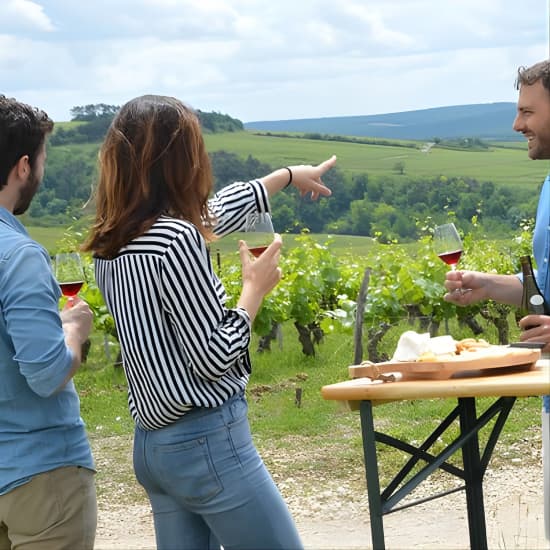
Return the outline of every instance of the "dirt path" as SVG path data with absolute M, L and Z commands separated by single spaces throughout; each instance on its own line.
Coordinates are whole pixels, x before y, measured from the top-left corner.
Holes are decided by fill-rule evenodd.
M 279 475 L 277 465 L 269 464 L 270 468 L 295 518 L 305 546 L 310 550 L 371 548 L 368 506 L 361 464 L 344 481 L 334 479 L 330 476 L 304 476 L 302 471 L 299 480 Z M 544 539 L 544 530 L 541 456 L 535 448 L 528 467 L 511 461 L 495 470 L 487 470 L 484 487 L 489 549 L 514 549 L 533 550 L 550 549 L 550 543 Z M 155 548 L 152 520 L 149 507 L 143 494 L 133 478 L 129 460 L 131 443 L 128 439 L 118 438 L 106 448 L 99 440 L 94 445 L 99 472 L 112 472 L 111 476 L 99 473 L 98 478 L 99 500 L 99 521 L 95 550 L 151 550 Z M 384 520 L 387 549 L 425 548 L 457 550 L 470 548 L 468 536 L 465 497 L 462 491 L 446 497 L 388 515 Z M 440 487 L 443 482 L 435 479 L 430 485 Z M 430 489 L 425 482 L 423 491 Z

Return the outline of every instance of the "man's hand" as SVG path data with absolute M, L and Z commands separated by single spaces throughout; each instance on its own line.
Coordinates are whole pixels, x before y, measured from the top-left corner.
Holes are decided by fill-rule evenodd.
M 93 319 L 93 314 L 87 303 L 76 296 L 71 306 L 68 302 L 60 314 L 63 328 L 67 338 L 76 339 L 81 345 L 87 339 L 91 331 Z
M 524 317 L 519 321 L 519 326 L 522 331 L 520 337 L 520 341 L 525 342 L 540 342 L 546 344 L 542 351 L 545 352 L 550 352 L 550 316 L 544 315 L 531 314 Z

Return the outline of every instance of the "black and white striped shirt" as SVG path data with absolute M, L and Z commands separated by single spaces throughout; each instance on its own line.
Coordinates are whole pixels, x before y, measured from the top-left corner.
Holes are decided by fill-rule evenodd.
M 193 407 L 217 407 L 246 387 L 251 367 L 248 352 L 251 328 L 249 315 L 242 309 L 226 309 L 225 304 L 227 297 L 221 282 L 214 272 L 205 241 L 195 226 L 184 220 L 161 216 L 148 232 L 130 242 L 112 260 L 95 257 L 96 280 L 107 306 L 114 319 L 121 347 L 123 362 L 129 388 L 129 406 L 132 417 L 143 429 L 157 429 L 175 421 Z M 210 198 L 209 207 L 218 219 L 215 231 L 221 236 L 243 228 L 247 212 L 269 212 L 268 194 L 259 181 L 233 183 Z

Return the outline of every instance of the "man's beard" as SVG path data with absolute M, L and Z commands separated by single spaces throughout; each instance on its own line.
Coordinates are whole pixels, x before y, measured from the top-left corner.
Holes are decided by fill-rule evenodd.
M 537 134 L 534 140 L 534 145 L 532 148 L 528 148 L 528 154 L 531 160 L 545 160 L 550 159 L 550 132 L 546 132 L 543 134 Z
M 14 211 L 14 215 L 20 215 L 26 212 L 29 207 L 32 200 L 37 191 L 41 181 L 37 178 L 34 170 L 32 170 L 28 177 L 27 181 L 22 189 L 18 200 L 15 206 Z

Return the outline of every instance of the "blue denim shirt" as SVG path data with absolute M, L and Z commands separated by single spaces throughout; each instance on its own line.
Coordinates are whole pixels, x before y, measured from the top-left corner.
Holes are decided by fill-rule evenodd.
M 538 205 L 535 227 L 533 235 L 533 252 L 537 266 L 537 272 L 536 276 L 538 285 L 545 298 L 550 302 L 550 174 L 545 180 L 541 192 Z
M 550 302 L 550 174 L 545 179 L 540 196 L 537 211 L 535 227 L 533 235 L 533 252 L 537 266 L 537 270 L 536 277 L 538 286 L 548 302 Z M 544 396 L 543 401 L 544 408 L 546 412 L 550 412 L 550 396 Z
M 60 289 L 52 274 L 48 255 L 44 249 L 30 238 L 22 225 L 9 211 L 0 206 L 0 495 L 27 481 L 34 475 L 63 466 L 72 465 L 94 468 L 92 456 L 83 421 L 80 416 L 80 403 L 72 380 L 60 390 L 56 391 L 70 371 L 73 357 L 66 345 L 58 310 Z

